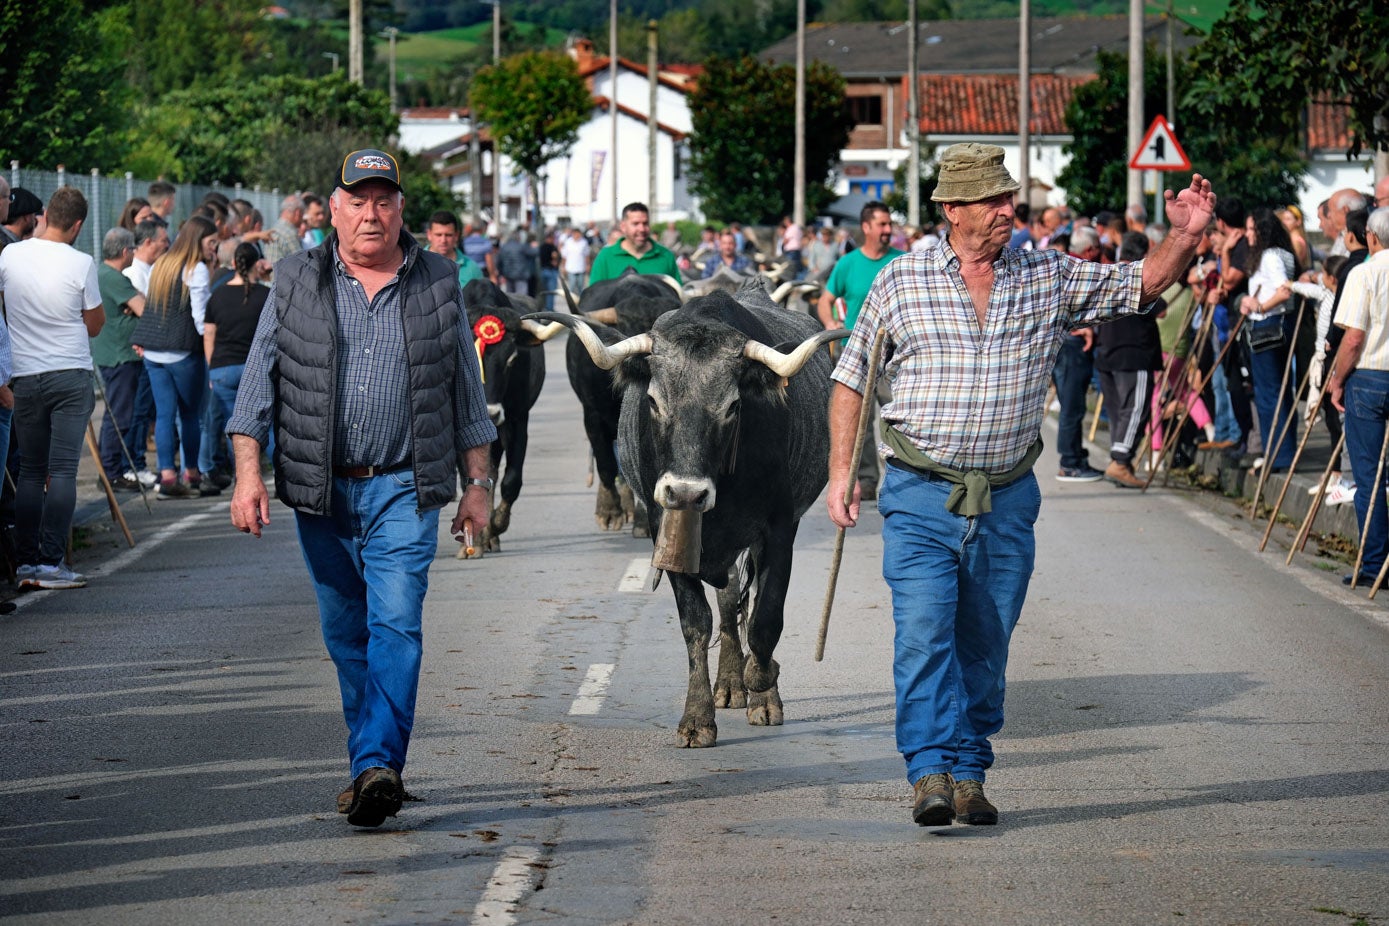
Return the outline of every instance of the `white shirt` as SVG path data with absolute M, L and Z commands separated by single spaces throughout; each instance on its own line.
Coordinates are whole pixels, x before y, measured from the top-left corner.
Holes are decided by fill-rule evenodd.
M 131 265 L 122 272 L 131 282 L 141 295 L 147 295 L 150 276 L 153 265 L 136 258 Z
M 16 377 L 63 370 L 91 370 L 92 362 L 83 313 L 102 308 L 96 265 L 93 258 L 64 243 L 32 238 L 8 246 L 0 255 L 0 292 L 4 293 Z
M 570 235 L 564 239 L 560 245 L 560 250 L 564 263 L 564 269 L 566 273 L 584 273 L 587 269 L 588 248 L 587 243 L 582 237 L 576 239 Z
M 1346 279 L 1334 320 L 1339 327 L 1357 329 L 1366 332 L 1364 348 L 1356 368 L 1383 371 L 1389 371 L 1389 299 L 1389 249 L 1383 249 L 1352 269 Z
M 1270 247 L 1262 253 L 1259 266 L 1248 278 L 1248 293 L 1262 303 L 1271 300 L 1280 285 L 1289 281 L 1295 268 L 1294 256 L 1284 249 Z M 1255 311 L 1250 313 L 1250 319 L 1258 321 L 1267 317 L 1268 313 Z M 1275 309 L 1281 311 L 1284 306 L 1280 306 Z
M 199 261 L 190 274 L 185 274 L 184 281 L 188 287 L 190 296 L 190 308 L 196 331 L 200 335 L 204 335 L 204 324 L 206 309 L 210 296 L 210 276 L 207 266 Z M 170 364 L 178 362 L 191 355 L 192 351 L 167 351 L 145 350 L 144 357 L 152 362 L 162 364 Z

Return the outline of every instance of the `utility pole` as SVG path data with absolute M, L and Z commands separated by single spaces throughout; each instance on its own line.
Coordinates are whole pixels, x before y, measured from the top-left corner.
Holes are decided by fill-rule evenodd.
M 398 112 L 396 58 L 396 41 L 399 31 L 395 26 L 384 28 L 381 35 L 388 38 L 389 48 L 389 85 L 391 112 Z
M 921 223 L 920 210 L 920 157 L 919 134 L 920 119 L 919 104 L 919 28 L 917 0 L 908 0 L 909 31 L 908 38 L 908 88 L 907 139 L 909 148 L 908 167 L 908 224 L 919 228 Z
M 610 117 L 610 149 L 609 153 L 611 184 L 611 214 L 614 225 L 619 220 L 618 205 L 618 102 L 617 98 L 618 62 L 618 7 L 617 0 L 610 0 L 609 60 L 609 84 L 608 89 Z
M 324 52 L 320 55 L 325 58 L 331 59 L 332 63 L 332 71 L 335 75 L 339 71 L 340 65 L 340 54 L 335 52 Z
M 362 86 L 364 78 L 363 51 L 363 23 L 362 0 L 349 0 L 349 81 Z
M 493 147 L 493 194 L 492 203 L 493 221 L 496 225 L 499 240 L 503 235 L 501 197 L 502 174 L 501 155 L 499 140 L 494 136 L 492 141 Z M 491 0 L 493 7 L 493 65 L 499 64 L 501 53 L 500 39 L 501 19 L 501 0 Z
M 647 24 L 648 40 L 647 58 L 649 95 L 648 110 L 648 194 L 647 201 L 653 221 L 656 216 L 658 208 L 657 201 L 657 160 L 658 126 L 657 114 L 658 98 L 658 20 L 650 19 Z
M 493 13 L 492 17 L 493 23 L 492 37 L 493 43 L 493 60 L 494 64 L 500 60 L 501 53 L 500 48 L 501 12 L 501 5 L 500 0 L 490 0 L 493 7 Z
M 1018 113 L 1019 180 L 1021 201 L 1030 205 L 1030 19 L 1030 0 L 1020 0 L 1019 31 Z
M 1175 110 L 1174 36 L 1174 13 L 1172 0 L 1168 0 L 1166 11 L 1166 62 L 1166 91 L 1165 112 L 1169 125 L 1175 128 L 1176 123 Z M 1155 171 L 1155 196 L 1152 217 L 1154 223 L 1165 225 L 1164 192 L 1164 172 Z
M 1126 156 L 1131 156 L 1138 148 L 1144 134 L 1144 61 L 1143 22 L 1144 0 L 1130 0 L 1129 31 L 1129 77 L 1128 136 Z M 1142 204 L 1142 172 L 1135 169 L 1129 169 L 1127 175 L 1126 201 L 1125 207 Z
M 797 0 L 796 66 L 795 73 L 795 145 L 794 152 L 792 221 L 804 230 L 805 224 L 805 166 L 806 148 L 805 137 L 806 129 L 805 106 L 805 31 L 806 9 L 805 0 Z

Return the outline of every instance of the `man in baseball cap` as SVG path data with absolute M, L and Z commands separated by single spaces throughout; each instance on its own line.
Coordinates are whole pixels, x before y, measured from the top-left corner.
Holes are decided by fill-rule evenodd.
M 0 234 L 6 244 L 12 243 L 32 237 L 44 210 L 43 202 L 37 195 L 21 187 L 15 187 L 9 195 L 9 214 L 3 225 L 0 225 Z
M 359 184 L 371 181 L 378 181 L 388 183 L 403 192 L 398 163 L 392 155 L 378 149 L 362 149 L 349 153 L 344 159 L 338 180 L 337 186 L 349 191 Z

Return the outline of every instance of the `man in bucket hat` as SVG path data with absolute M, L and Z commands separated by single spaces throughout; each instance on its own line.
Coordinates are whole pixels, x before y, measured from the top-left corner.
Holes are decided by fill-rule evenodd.
M 1181 193 L 1166 192 L 1169 237 L 1144 261 L 1115 266 L 1082 261 L 1053 250 L 1019 250 L 1006 247 L 1013 231 L 1013 198 L 1019 187 L 1004 165 L 1001 147 L 961 143 L 943 152 L 933 200 L 942 204 L 951 231 L 941 246 L 899 257 L 878 275 L 835 372 L 831 402 L 830 517 L 838 526 L 852 527 L 860 514 L 857 485 L 850 506 L 842 504 L 852 471 L 853 442 L 872 340 L 880 327 L 886 329 L 882 361 L 893 381 L 892 399 L 882 410 L 888 466 L 878 493 L 884 540 L 884 576 L 892 592 L 895 627 L 896 736 L 914 791 L 913 818 L 918 825 L 995 824 L 999 815 L 982 791 L 985 774 L 994 760 L 989 738 L 1002 729 L 1005 669 L 1010 635 L 1019 617 L 1033 566 L 1040 493 L 1031 468 L 1041 450 L 1039 433 L 1048 381 L 1063 336 L 1072 329 L 1140 312 L 1185 270 L 1213 213 L 1215 197 L 1200 174 Z

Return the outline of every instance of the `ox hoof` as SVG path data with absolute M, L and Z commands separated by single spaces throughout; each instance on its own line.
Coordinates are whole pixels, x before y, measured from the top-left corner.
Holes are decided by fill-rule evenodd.
M 635 501 L 632 489 L 624 480 L 619 486 L 619 492 L 620 504 L 625 523 L 634 523 L 636 511 Z
M 769 659 L 766 668 L 760 667 L 755 657 L 749 657 L 746 662 L 743 673 L 743 679 L 744 685 L 749 692 L 765 692 L 774 687 L 778 681 L 779 673 L 779 664 L 773 659 Z
M 747 706 L 747 718 L 749 725 L 760 726 L 778 726 L 783 724 L 784 718 L 782 704 L 776 686 L 766 691 L 749 694 Z
M 714 707 L 720 709 L 733 708 L 742 708 L 748 705 L 747 695 L 741 681 L 735 679 L 731 680 L 720 679 L 715 686 L 713 692 Z
M 503 501 L 494 509 L 490 521 L 491 534 L 498 535 L 505 533 L 509 528 L 511 517 L 511 504 Z
M 649 527 L 644 521 L 638 521 L 633 523 L 632 532 L 633 538 L 651 538 L 651 533 Z
M 600 528 L 605 531 L 620 531 L 625 527 L 626 521 L 619 498 L 618 493 L 604 486 L 600 486 L 597 496 L 595 511 L 595 518 Z
M 682 748 L 707 748 L 715 745 L 717 738 L 717 728 L 713 723 L 707 724 L 686 723 L 682 722 L 677 732 L 677 745 Z

